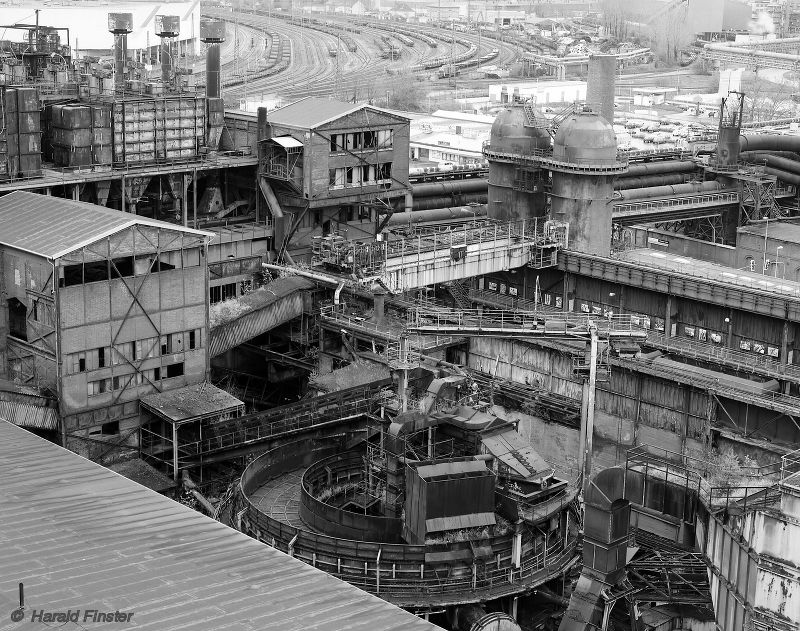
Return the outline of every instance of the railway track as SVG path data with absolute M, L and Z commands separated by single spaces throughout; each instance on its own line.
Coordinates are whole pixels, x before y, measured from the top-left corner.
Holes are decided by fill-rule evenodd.
M 248 29 L 269 41 L 261 53 L 268 61 L 254 61 L 250 51 L 250 60 L 245 62 L 246 72 L 241 72 L 242 62 L 238 62 L 239 72 L 227 59 L 223 72 L 224 96 L 233 99 L 258 93 L 292 99 L 308 96 L 335 96 L 342 99 L 373 100 L 382 96 L 375 93 L 375 85 L 382 77 L 409 73 L 436 58 L 461 58 L 467 52 L 502 65 L 513 62 L 520 54 L 519 48 L 472 34 L 454 34 L 444 29 L 433 27 L 414 29 L 404 28 L 392 34 L 396 41 L 404 44 L 398 59 L 379 59 L 380 50 L 375 41 L 386 35 L 388 29 L 381 25 L 364 22 L 338 21 L 334 18 L 321 22 L 317 20 L 291 20 L 286 16 L 278 17 L 248 13 L 233 14 L 227 11 L 208 9 L 204 15 L 239 24 L 239 28 Z M 345 37 L 357 46 L 341 45 Z M 497 48 L 497 57 L 492 60 L 488 53 Z M 413 38 L 415 46 L 406 45 Z M 332 48 L 337 51 L 336 57 L 331 55 Z

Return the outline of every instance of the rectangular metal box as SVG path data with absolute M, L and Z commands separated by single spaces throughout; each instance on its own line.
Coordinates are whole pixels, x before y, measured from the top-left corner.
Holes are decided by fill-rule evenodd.
M 156 35 L 164 37 L 174 37 L 180 34 L 180 17 L 171 15 L 156 15 L 155 20 L 155 31 Z

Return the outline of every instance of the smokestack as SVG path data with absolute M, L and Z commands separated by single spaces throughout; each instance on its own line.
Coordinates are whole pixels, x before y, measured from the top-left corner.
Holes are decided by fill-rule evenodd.
M 180 31 L 180 16 L 157 15 L 155 19 L 155 32 L 157 36 L 161 38 L 161 59 L 162 81 L 167 87 L 173 84 L 173 69 L 176 65 L 173 61 L 173 53 L 170 39 L 178 36 Z
M 125 76 L 127 71 L 127 34 L 131 33 L 133 29 L 133 13 L 108 13 L 108 29 L 114 36 L 114 55 L 115 63 L 114 80 L 115 90 L 120 90 L 124 89 Z
M 225 40 L 225 24 L 223 21 L 205 18 L 200 21 L 200 38 L 202 42 L 207 44 L 206 71 L 206 98 L 217 98 L 221 96 L 220 44 Z
M 591 54 L 589 60 L 589 66 L 586 102 L 612 125 L 614 121 L 614 107 L 616 64 L 617 57 L 612 55 Z

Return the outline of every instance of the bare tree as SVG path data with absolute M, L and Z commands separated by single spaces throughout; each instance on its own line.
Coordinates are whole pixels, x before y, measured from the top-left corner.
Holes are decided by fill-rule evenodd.
M 688 10 L 687 4 L 681 4 L 667 11 L 651 24 L 653 47 L 660 58 L 669 65 L 679 62 L 680 52 L 691 40 L 692 34 L 686 30 L 686 21 Z
M 602 0 L 601 5 L 601 10 L 603 17 L 603 24 L 609 36 L 621 41 L 627 39 L 629 31 L 629 27 L 628 23 L 631 18 L 630 4 L 629 0 Z

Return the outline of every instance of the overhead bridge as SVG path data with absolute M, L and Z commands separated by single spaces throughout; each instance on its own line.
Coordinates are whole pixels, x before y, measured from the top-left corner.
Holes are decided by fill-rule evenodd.
M 618 224 L 629 225 L 646 221 L 674 221 L 680 219 L 700 218 L 718 215 L 728 207 L 739 205 L 739 193 L 732 191 L 727 192 L 707 193 L 660 199 L 635 200 L 615 203 L 613 207 L 613 221 Z
M 236 315 L 225 317 L 224 312 L 216 315 L 212 313 L 212 323 L 210 329 L 209 354 L 211 358 L 215 357 L 301 315 L 308 299 L 303 293 L 315 286 L 314 282 L 306 278 L 294 276 L 275 280 L 263 288 L 240 298 L 230 307 L 239 311 Z M 223 311 L 227 305 L 212 306 L 212 311 L 217 310 Z
M 388 288 L 394 291 L 402 291 L 494 273 L 527 265 L 537 265 L 545 259 L 554 265 L 559 244 L 557 234 L 548 234 L 545 222 L 532 221 L 505 223 L 485 222 L 465 225 L 455 229 L 447 228 L 423 227 L 408 229 L 403 236 L 386 242 L 379 275 Z
M 773 40 L 768 42 L 758 42 L 750 45 L 742 44 L 731 46 L 724 44 L 706 44 L 703 54 L 706 58 L 723 63 L 742 65 L 748 68 L 770 68 L 788 70 L 800 70 L 800 38 L 790 38 Z

